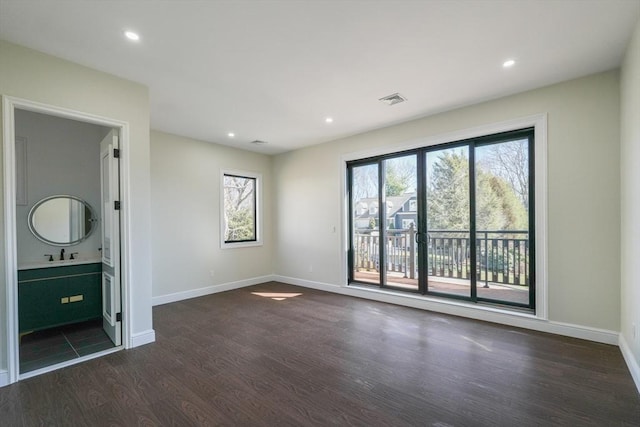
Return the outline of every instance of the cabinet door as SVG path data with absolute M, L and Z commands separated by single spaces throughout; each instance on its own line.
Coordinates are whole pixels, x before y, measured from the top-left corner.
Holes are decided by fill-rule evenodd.
M 101 299 L 100 276 L 99 272 L 80 276 L 49 278 L 30 282 L 20 283 L 18 292 L 19 304 L 19 328 L 20 332 L 39 330 L 101 317 Z
M 61 305 L 59 297 L 60 289 L 50 286 L 51 280 L 42 280 L 42 281 L 23 283 L 19 284 L 18 294 L 19 306 L 19 331 L 24 332 L 44 329 L 59 324 L 61 315 Z
M 67 292 L 70 298 L 69 302 L 63 305 L 63 316 L 65 323 L 71 323 L 91 319 L 98 319 L 101 315 L 101 294 L 99 274 L 94 274 L 90 275 L 74 277 L 68 278 L 66 285 Z M 71 301 L 74 296 L 81 296 L 83 300 L 77 301 Z

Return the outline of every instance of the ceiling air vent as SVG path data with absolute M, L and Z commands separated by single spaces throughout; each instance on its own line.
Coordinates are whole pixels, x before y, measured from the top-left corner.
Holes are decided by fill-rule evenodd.
M 267 141 L 257 140 L 255 140 L 250 142 L 253 144 L 258 145 L 263 145 L 267 144 Z
M 403 96 L 398 93 L 393 94 L 379 99 L 381 101 L 385 103 L 390 106 L 396 104 L 407 101 L 407 99 Z

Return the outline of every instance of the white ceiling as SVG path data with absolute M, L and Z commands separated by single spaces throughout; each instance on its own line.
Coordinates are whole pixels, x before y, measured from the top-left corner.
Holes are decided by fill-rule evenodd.
M 400 1 L 230 1 L 0 0 L 0 38 L 148 85 L 150 89 L 152 128 L 201 140 L 272 154 L 326 141 L 581 76 L 618 67 L 640 12 L 640 0 Z M 377 100 L 397 91 L 409 101 L 390 107 Z M 135 44 L 122 37 L 125 29 L 137 31 L 142 39 Z M 502 63 L 511 57 L 517 61 L 514 67 L 503 70 Z M 256 139 L 270 142 L 262 147 L 248 143 Z M 335 120 L 330 125 L 324 122 L 328 115 Z M 228 132 L 235 132 L 236 138 L 228 138 Z

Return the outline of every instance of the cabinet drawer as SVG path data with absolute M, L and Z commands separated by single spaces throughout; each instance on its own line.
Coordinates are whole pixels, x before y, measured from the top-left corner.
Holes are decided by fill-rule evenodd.
M 38 330 L 101 317 L 102 313 L 101 282 L 101 272 L 96 272 L 76 274 L 69 276 L 42 278 L 19 282 L 18 296 L 19 306 L 19 332 Z M 74 302 L 61 303 L 63 298 L 67 298 L 82 295 L 82 299 Z
M 101 263 L 93 263 L 91 264 L 83 264 L 63 266 L 43 268 L 20 270 L 18 272 L 18 282 L 64 276 L 101 272 L 102 268 Z

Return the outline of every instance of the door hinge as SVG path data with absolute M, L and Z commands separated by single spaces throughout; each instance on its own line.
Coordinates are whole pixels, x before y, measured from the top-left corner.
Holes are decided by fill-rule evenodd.
M 116 316 L 116 320 L 117 322 L 121 322 L 122 320 L 122 313 L 117 313 Z
M 121 205 L 120 201 L 114 201 L 114 210 L 119 210 L 121 209 Z
M 118 148 L 114 148 L 113 153 L 113 157 L 116 158 L 120 158 L 120 150 Z

